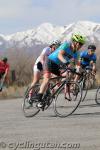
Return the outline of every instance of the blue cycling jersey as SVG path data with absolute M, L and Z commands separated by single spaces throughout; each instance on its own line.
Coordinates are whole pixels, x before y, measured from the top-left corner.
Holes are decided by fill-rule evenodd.
M 86 51 L 82 51 L 80 54 L 81 62 L 82 65 L 89 66 L 91 61 L 93 61 L 95 64 L 97 57 L 96 59 L 96 54 L 92 53 L 94 54 L 90 55 L 88 54 L 88 50 L 84 50 Z
M 75 52 L 74 53 L 70 47 L 70 43 L 66 42 L 64 42 L 61 46 L 56 49 L 52 54 L 50 54 L 48 58 L 55 63 L 59 65 L 59 64 L 63 63 L 59 60 L 58 55 L 61 50 L 65 51 L 65 53 L 64 58 L 69 62 L 72 58 L 77 59 L 78 59 L 78 52 L 77 51 Z

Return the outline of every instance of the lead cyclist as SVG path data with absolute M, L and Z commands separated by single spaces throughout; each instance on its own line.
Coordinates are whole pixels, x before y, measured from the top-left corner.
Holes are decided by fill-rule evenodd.
M 42 97 L 49 82 L 50 77 L 51 73 L 56 74 L 54 75 L 60 76 L 60 65 L 63 64 L 65 65 L 69 63 L 67 62 L 70 61 L 73 57 L 75 61 L 76 59 L 77 61 L 78 54 L 78 50 L 85 44 L 85 40 L 86 41 L 84 36 L 80 34 L 73 34 L 71 38 L 71 41 L 69 42 L 66 41 L 51 54 L 48 57 L 48 63 L 47 68 L 48 66 L 48 70 L 47 74 L 45 74 L 43 81 L 40 87 L 39 94 L 38 92 L 37 98 L 39 101 L 38 106 L 39 108 L 43 107 L 43 103 L 44 105 Z

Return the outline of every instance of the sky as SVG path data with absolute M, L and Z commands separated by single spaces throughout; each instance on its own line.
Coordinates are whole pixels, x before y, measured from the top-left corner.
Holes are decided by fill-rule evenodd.
M 71 23 L 74 23 L 78 21 L 90 21 L 98 23 L 100 22 L 100 0 L 0 0 L 0 34 L 2 34 L 6 35 L 28 30 L 38 26 L 43 23 L 48 22 L 53 24 L 54 25 L 58 25 L 62 26 L 67 25 Z

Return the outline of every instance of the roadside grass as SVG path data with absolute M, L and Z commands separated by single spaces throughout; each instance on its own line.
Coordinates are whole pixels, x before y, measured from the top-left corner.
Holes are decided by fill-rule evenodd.
M 14 98 L 19 98 L 24 96 L 25 89 L 28 87 L 25 86 L 21 87 L 15 86 L 11 86 L 7 88 L 3 87 L 5 88 L 1 91 L 3 92 L 0 92 L 0 99 L 8 99 L 11 98 L 9 99 Z
M 24 96 L 25 91 L 27 87 L 28 86 L 22 86 L 12 85 L 14 86 L 9 86 L 7 89 L 5 86 L 2 92 L 0 92 L 0 100 L 3 99 L 5 100 L 8 99 L 20 98 Z M 94 89 L 95 88 L 97 88 L 100 84 L 100 76 L 98 75 L 96 75 L 96 80 Z

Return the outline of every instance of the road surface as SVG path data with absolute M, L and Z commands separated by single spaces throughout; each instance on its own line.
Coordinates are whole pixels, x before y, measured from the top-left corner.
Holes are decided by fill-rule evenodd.
M 62 118 L 56 117 L 53 111 L 53 109 L 49 109 L 44 112 L 40 112 L 36 117 L 30 118 L 25 118 L 21 109 L 21 107 L 22 99 L 2 100 L 4 99 L 0 100 L 0 150 L 100 150 L 100 106 L 96 105 L 94 100 L 95 96 L 95 90 L 88 92 L 88 94 L 86 100 L 82 103 L 81 104 L 80 108 L 77 109 L 74 114 L 66 118 Z

